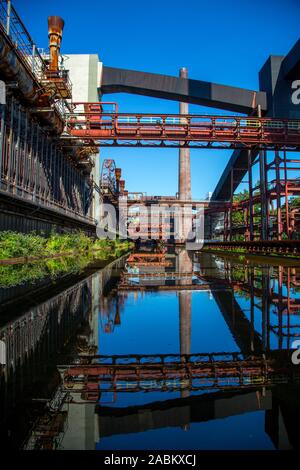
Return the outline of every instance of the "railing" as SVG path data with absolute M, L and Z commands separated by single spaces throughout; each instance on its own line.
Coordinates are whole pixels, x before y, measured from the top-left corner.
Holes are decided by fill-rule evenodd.
M 69 98 L 69 100 L 72 96 L 72 85 L 71 81 L 69 77 L 69 71 L 64 69 L 55 70 L 55 71 L 50 70 L 46 69 L 44 74 L 43 79 L 48 81 L 53 84 L 55 84 L 57 90 L 57 94 L 60 95 L 61 99 L 65 99 Z
M 23 63 L 34 76 L 39 81 L 46 69 L 46 64 L 39 52 L 37 48 L 25 26 L 9 0 L 0 0 L 0 28 L 9 38 L 16 52 L 19 56 Z
M 92 217 L 88 215 L 84 215 L 77 210 L 71 208 L 66 205 L 59 202 L 55 200 L 50 197 L 46 197 L 34 192 L 30 189 L 19 186 L 11 179 L 9 180 L 5 177 L 0 177 L 0 193 L 5 193 L 9 195 L 17 195 L 25 200 L 33 203 L 46 209 L 50 208 L 54 210 L 62 215 L 66 216 L 71 217 L 85 223 L 95 224 L 96 220 Z
M 68 71 L 63 69 L 56 71 L 49 71 L 46 58 L 42 56 L 37 47 L 19 16 L 9 0 L 0 0 L 0 32 L 10 43 L 12 48 L 15 52 L 22 64 L 35 80 L 43 85 L 43 81 L 48 81 L 56 86 L 56 99 L 55 108 L 62 118 L 65 114 L 66 110 L 66 104 L 64 100 L 72 97 L 72 85 L 68 75 Z M 60 98 L 60 102 L 56 100 Z
M 133 201 L 142 201 L 146 196 L 146 194 L 142 192 L 128 192 L 128 200 Z
M 69 115 L 83 116 L 87 115 L 98 116 L 103 113 L 109 115 L 114 114 L 118 114 L 118 103 L 114 102 L 73 102 L 72 104 L 73 112 Z
M 217 142 L 248 147 L 258 145 L 280 146 L 289 145 L 300 149 L 300 120 L 247 117 L 194 115 L 187 115 L 183 118 L 178 114 L 164 115 L 109 113 L 102 112 L 101 102 L 91 108 L 89 103 L 85 103 L 81 111 L 66 115 L 66 132 L 69 136 L 81 139 L 109 140 L 118 141 L 126 140 L 137 141 L 144 141 L 148 140 L 164 142 L 170 141 L 185 142 L 206 142 L 210 143 Z

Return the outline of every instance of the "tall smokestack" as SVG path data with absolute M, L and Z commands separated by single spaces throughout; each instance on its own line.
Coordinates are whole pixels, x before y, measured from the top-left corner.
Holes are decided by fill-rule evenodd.
M 191 200 L 191 187 L 190 164 L 190 148 L 179 148 L 179 165 L 178 186 L 179 200 Z M 183 115 L 188 113 L 188 104 L 180 102 L 179 109 L 179 113 Z M 188 79 L 188 75 L 187 68 L 180 68 L 180 72 L 179 74 L 180 78 Z
M 48 19 L 48 33 L 50 53 L 50 62 L 49 69 L 52 71 L 58 71 L 58 60 L 60 49 L 61 42 L 62 38 L 62 33 L 64 26 L 64 20 L 58 16 L 49 16 Z

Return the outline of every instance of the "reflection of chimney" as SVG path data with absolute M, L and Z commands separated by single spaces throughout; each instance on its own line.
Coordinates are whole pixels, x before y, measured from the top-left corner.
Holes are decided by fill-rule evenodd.
M 114 324 L 116 325 L 120 325 L 121 324 L 121 320 L 119 310 L 117 310 L 116 315 L 114 320 Z
M 178 291 L 179 301 L 179 317 L 180 339 L 180 354 L 191 354 L 191 291 Z M 181 397 L 185 398 L 190 396 L 190 391 L 187 389 L 181 391 Z M 188 425 L 185 430 L 189 428 Z
M 185 355 L 191 354 L 191 311 L 192 295 L 191 291 L 187 290 L 178 292 L 179 302 L 179 317 L 180 339 L 180 354 L 182 355 L 187 354 Z M 178 271 L 183 274 L 190 274 L 190 275 L 179 281 L 180 285 L 188 284 L 192 284 L 192 275 L 193 265 L 190 256 L 186 250 L 181 250 L 178 254 Z M 190 396 L 189 390 L 184 390 L 180 393 L 182 398 Z
M 50 57 L 50 62 L 49 69 L 52 71 L 58 71 L 58 60 L 60 49 L 61 42 L 62 38 L 62 33 L 64 26 L 64 20 L 58 16 L 48 16 L 48 35 L 49 39 Z
M 178 293 L 179 297 L 179 304 L 180 326 L 180 354 L 191 354 L 191 291 L 182 291 Z

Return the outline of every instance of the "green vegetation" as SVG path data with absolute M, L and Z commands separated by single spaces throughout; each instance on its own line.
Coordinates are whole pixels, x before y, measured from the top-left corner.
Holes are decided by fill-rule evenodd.
M 233 211 L 232 217 L 232 221 L 233 227 L 237 227 L 245 225 L 245 215 L 243 210 Z M 233 202 L 239 202 L 244 201 L 249 199 L 249 190 L 245 190 L 233 196 Z M 254 224 L 259 223 L 260 217 L 260 204 L 253 204 L 253 220 Z M 245 236 L 242 234 L 233 234 L 233 241 L 245 241 Z M 259 182 L 257 182 L 255 187 L 259 187 Z M 258 192 L 257 191 L 253 193 L 255 196 Z
M 80 256 L 78 257 L 69 257 L 52 259 L 42 262 L 29 263 L 17 265 L 0 265 L 0 287 L 5 288 L 23 284 L 26 283 L 32 283 L 45 278 L 50 278 L 53 280 L 65 274 L 75 274 L 80 272 L 91 262 L 89 257 Z
M 300 208 L 300 196 L 294 196 L 296 197 L 292 197 L 289 203 L 290 210 L 291 209 L 293 209 Z
M 105 259 L 111 256 L 117 258 L 134 247 L 134 243 L 130 242 L 127 240 L 120 240 L 116 239 L 116 240 L 97 239 L 93 244 L 93 250 L 97 251 L 97 259 Z
M 0 233 L 0 259 L 6 259 L 24 257 L 45 257 L 61 253 L 66 253 L 79 250 L 82 251 L 87 250 L 92 247 L 93 241 L 81 232 L 77 232 L 73 234 L 60 234 L 54 233 L 47 237 L 40 236 L 33 232 L 28 234 L 24 234 L 16 232 L 6 231 Z
M 111 240 L 99 239 L 95 240 L 87 236 L 81 232 L 77 232 L 69 234 L 64 234 L 52 233 L 49 237 L 44 237 L 33 232 L 28 234 L 24 234 L 16 232 L 6 231 L 0 233 L 0 259 L 3 260 L 14 258 L 30 257 L 45 258 L 61 254 L 68 254 L 98 250 L 101 251 L 104 257 L 109 254 L 115 257 L 132 248 L 132 244 L 126 240 Z
M 9 287 L 32 282 L 46 278 L 54 279 L 63 275 L 68 274 L 79 273 L 90 264 L 99 261 L 104 264 L 118 258 L 134 247 L 133 243 L 126 240 L 111 240 L 99 239 L 95 240 L 80 232 L 71 234 L 58 234 L 54 233 L 47 237 L 43 237 L 34 233 L 26 234 L 11 232 L 0 232 L 0 259 L 5 260 L 13 258 L 28 258 L 29 262 L 11 265 L 0 265 L 0 287 Z M 38 261 L 30 261 L 31 257 L 38 258 Z

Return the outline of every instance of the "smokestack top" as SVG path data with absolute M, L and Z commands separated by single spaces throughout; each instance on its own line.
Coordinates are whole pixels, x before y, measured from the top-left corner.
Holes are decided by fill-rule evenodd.
M 55 33 L 61 36 L 64 26 L 64 21 L 61 17 L 57 16 L 49 16 L 48 19 L 48 30 L 49 34 L 52 33 L 52 34 Z
M 183 78 L 187 78 L 188 74 L 188 69 L 185 67 L 181 67 L 180 70 L 180 77 Z

